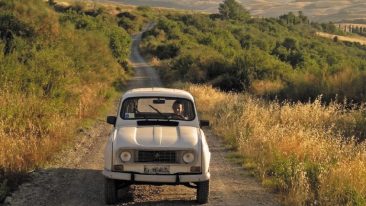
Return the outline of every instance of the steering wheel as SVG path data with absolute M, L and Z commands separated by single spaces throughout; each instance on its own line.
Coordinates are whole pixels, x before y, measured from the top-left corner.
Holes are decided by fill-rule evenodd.
M 183 115 L 174 113 L 171 115 L 177 117 L 180 119 L 185 120 L 185 117 Z

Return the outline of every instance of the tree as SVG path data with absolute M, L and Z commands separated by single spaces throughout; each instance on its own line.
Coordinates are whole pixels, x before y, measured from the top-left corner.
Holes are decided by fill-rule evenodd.
M 249 13 L 241 4 L 234 0 L 224 0 L 224 2 L 220 4 L 218 9 L 220 14 L 223 19 L 244 20 L 251 18 Z
M 280 60 L 291 64 L 293 68 L 294 68 L 304 61 L 304 57 L 301 51 L 300 51 L 298 43 L 296 39 L 288 37 L 281 43 L 277 43 L 276 47 L 275 48 L 272 52 L 273 55 L 277 56 Z
M 55 0 L 48 0 L 48 4 L 51 6 L 55 5 Z
M 307 16 L 304 15 L 302 11 L 299 11 L 298 14 L 299 19 L 300 18 L 302 23 L 309 24 L 309 20 Z
M 296 39 L 287 37 L 287 39 L 286 37 L 282 44 L 287 50 L 296 50 L 298 46 L 298 43 Z

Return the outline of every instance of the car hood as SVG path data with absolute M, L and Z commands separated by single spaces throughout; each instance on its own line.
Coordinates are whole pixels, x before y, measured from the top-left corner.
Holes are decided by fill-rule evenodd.
M 164 148 L 175 149 L 191 149 L 196 148 L 198 144 L 199 134 L 199 129 L 195 127 L 187 126 L 167 127 L 169 126 L 141 126 L 139 127 L 122 127 L 116 130 L 114 146 L 115 149 L 120 148 L 128 148 L 135 149 L 140 147 L 144 149 Z

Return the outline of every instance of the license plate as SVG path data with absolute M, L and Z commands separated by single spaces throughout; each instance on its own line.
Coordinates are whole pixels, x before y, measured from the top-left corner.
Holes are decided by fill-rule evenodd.
M 170 171 L 169 166 L 163 166 L 149 165 L 145 165 L 144 168 L 144 173 L 149 174 L 169 174 Z

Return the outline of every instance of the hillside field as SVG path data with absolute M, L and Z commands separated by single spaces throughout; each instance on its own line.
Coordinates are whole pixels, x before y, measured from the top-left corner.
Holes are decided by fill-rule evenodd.
M 366 19 L 366 2 L 355 0 L 343 0 L 341 1 L 325 0 L 251 0 L 239 0 L 240 3 L 250 11 L 252 15 L 256 16 L 271 17 L 275 17 L 292 11 L 294 12 L 303 11 L 311 20 L 321 22 L 348 20 L 361 19 Z M 219 4 L 223 0 L 201 0 L 199 1 L 193 0 L 122 0 L 111 0 L 115 2 L 134 5 L 145 5 L 157 7 L 163 7 L 180 9 L 205 11 L 211 13 L 216 13 Z M 98 0 L 102 2 L 104 0 Z

